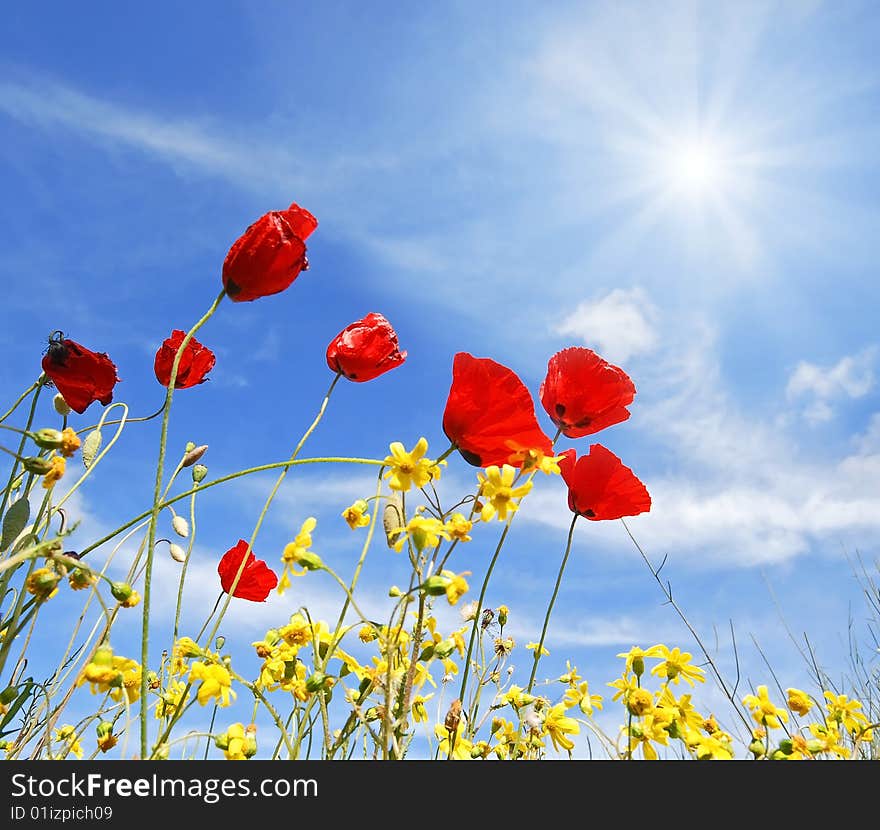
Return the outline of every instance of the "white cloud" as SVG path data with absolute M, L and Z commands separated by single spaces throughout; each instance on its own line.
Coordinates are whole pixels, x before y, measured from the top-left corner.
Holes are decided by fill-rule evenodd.
M 877 353 L 877 346 L 870 346 L 855 354 L 845 356 L 831 367 L 823 367 L 807 361 L 799 362 L 790 377 L 785 391 L 789 399 L 807 398 L 811 400 L 802 411 L 804 416 L 810 423 L 818 423 L 830 420 L 834 413 L 831 403 L 843 398 L 857 399 L 865 396 L 874 386 L 874 369 Z
M 598 300 L 583 302 L 554 328 L 557 334 L 576 337 L 589 346 L 594 347 L 608 360 L 621 363 L 636 355 L 650 351 L 657 345 L 657 335 L 655 329 L 656 310 L 642 290 L 637 287 L 630 290 L 615 289 Z

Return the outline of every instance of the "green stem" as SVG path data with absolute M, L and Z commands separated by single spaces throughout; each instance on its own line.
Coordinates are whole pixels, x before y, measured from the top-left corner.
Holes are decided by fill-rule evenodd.
M 6 420 L 17 408 L 28 395 L 42 384 L 42 374 L 41 378 L 36 381 L 26 390 L 19 397 L 8 411 L 0 417 L 0 423 Z
M 25 433 L 31 429 L 39 396 L 45 382 L 45 375 L 41 375 L 36 382 L 37 388 L 34 394 L 26 423 L 24 429 Z M 7 484 L 0 505 L 0 517 L 2 517 L 5 511 L 10 490 L 12 484 L 15 480 L 18 470 L 18 461 L 16 460 L 13 464 Z M 22 455 L 27 439 L 27 435 L 22 435 L 17 453 L 18 457 Z
M 574 530 L 579 514 L 574 514 L 570 527 L 565 551 L 551 598 L 547 610 L 539 642 L 535 652 L 534 661 L 526 693 L 530 694 L 534 685 L 536 675 L 552 612 L 561 584 L 565 568 L 571 551 Z
M 148 758 L 148 707 L 147 702 L 148 690 L 149 632 L 152 581 L 152 569 L 158 519 L 161 508 L 161 498 L 170 411 L 178 370 L 183 353 L 195 334 L 213 315 L 225 295 L 225 288 L 219 294 L 208 310 L 186 335 L 176 353 L 172 366 L 164 405 L 153 499 L 148 535 L 148 543 L 146 553 L 146 568 L 144 573 L 141 660 L 140 739 L 140 758 Z

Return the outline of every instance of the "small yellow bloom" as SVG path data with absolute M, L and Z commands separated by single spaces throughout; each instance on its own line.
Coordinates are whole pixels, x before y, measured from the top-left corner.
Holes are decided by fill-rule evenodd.
M 626 707 L 631 714 L 640 717 L 645 715 L 652 711 L 654 707 L 653 695 L 647 689 L 641 688 L 636 688 L 631 691 L 627 697 L 626 702 Z
M 392 490 L 401 491 L 408 491 L 411 487 L 420 488 L 424 486 L 434 479 L 439 479 L 441 472 L 441 466 L 446 465 L 445 461 L 439 463 L 423 457 L 428 448 L 428 441 L 422 436 L 411 452 L 407 452 L 402 442 L 394 442 L 390 444 L 390 455 L 385 458 L 384 464 L 390 467 L 383 477 L 390 479 L 389 484 Z
M 435 727 L 435 736 L 440 739 L 439 750 L 439 759 L 448 759 L 450 752 L 450 742 L 451 738 L 453 742 L 452 757 L 453 760 L 470 760 L 473 758 L 472 753 L 473 746 L 472 742 L 461 736 L 462 725 L 460 722 L 454 730 L 449 730 L 444 724 L 437 724 Z
M 62 441 L 60 451 L 65 458 L 71 457 L 80 446 L 81 442 L 76 433 L 71 427 L 65 427 L 61 433 Z
M 564 703 L 559 703 L 548 710 L 543 724 L 544 734 L 548 734 L 556 750 L 562 749 L 569 751 L 574 748 L 574 742 L 567 736 L 573 734 L 579 734 L 580 727 L 577 721 L 567 715 Z
M 68 751 L 78 758 L 83 758 L 83 750 L 75 733 L 74 727 L 70 725 L 64 725 L 54 731 L 54 741 L 61 743 L 66 743 Z
M 662 657 L 662 662 L 652 668 L 651 673 L 678 684 L 682 678 L 692 686 L 696 685 L 693 681 L 705 682 L 704 670 L 690 664 L 692 657 L 690 653 L 682 652 L 676 647 L 671 650 L 662 644 L 656 646 L 649 650 L 659 652 L 652 655 Z
M 51 467 L 47 473 L 43 476 L 42 487 L 46 489 L 51 489 L 57 481 L 63 477 L 66 469 L 66 460 L 63 456 L 55 455 L 50 460 Z
M 753 717 L 756 722 L 770 729 L 776 729 L 781 728 L 781 722 L 788 722 L 788 714 L 785 710 L 775 706 L 769 698 L 767 685 L 759 685 L 757 689 L 757 695 L 750 694 L 743 697 L 743 702 L 751 711 Z
M 126 608 L 131 608 L 135 607 L 140 603 L 141 599 L 140 595 L 137 591 L 133 591 L 125 600 L 120 603 L 121 607 Z
M 450 539 L 463 542 L 471 541 L 471 536 L 469 534 L 474 524 L 462 514 L 456 511 L 444 525 L 449 535 Z
M 370 521 L 370 517 L 367 513 L 368 509 L 368 505 L 365 500 L 360 499 L 343 511 L 342 516 L 352 530 L 369 525 Z
M 212 700 L 216 700 L 218 706 L 225 707 L 230 705 L 231 699 L 235 699 L 237 695 L 231 688 L 231 675 L 225 667 L 217 664 L 208 664 L 201 662 L 194 662 L 191 668 L 189 682 L 202 681 L 197 692 L 197 701 L 203 706 Z
M 394 533 L 398 538 L 393 546 L 396 551 L 401 552 L 406 538 L 410 538 L 418 551 L 422 551 L 426 548 L 433 548 L 439 546 L 441 538 L 449 541 L 449 534 L 443 522 L 436 518 L 416 515 L 409 521 L 405 527 L 397 529 Z
M 787 691 L 787 701 L 789 709 L 796 714 L 803 716 L 807 714 L 814 704 L 813 701 L 807 693 L 795 688 L 789 688 Z
M 571 687 L 566 691 L 565 698 L 563 702 L 567 709 L 576 706 L 586 715 L 592 715 L 594 709 L 603 709 L 602 696 L 589 693 L 588 682 L 583 682 Z
M 426 696 L 417 695 L 413 697 L 411 708 L 413 718 L 416 723 L 428 721 L 428 714 L 425 705 L 426 702 L 434 696 L 432 692 Z
M 538 470 L 549 475 L 562 473 L 557 463 L 565 456 L 549 456 L 536 449 L 530 449 L 523 453 L 521 469 L 525 473 L 534 470 Z
M 461 597 L 469 590 L 468 582 L 464 579 L 464 575 L 470 575 L 469 571 L 462 574 L 452 574 L 446 587 L 446 594 L 447 600 L 450 605 L 455 605 Z
M 525 648 L 532 651 L 536 651 L 538 648 L 538 643 L 534 642 L 531 642 L 526 644 Z M 541 649 L 540 656 L 546 656 L 550 654 L 550 653 L 542 644 Z
M 312 544 L 312 534 L 318 521 L 313 517 L 309 517 L 302 524 L 300 530 L 292 542 L 287 544 L 283 551 L 281 560 L 284 565 L 284 569 L 276 590 L 280 595 L 290 586 L 290 576 L 302 576 L 310 570 L 320 568 L 323 564 L 318 556 L 309 550 Z M 302 570 L 295 570 L 296 565 L 302 566 Z
M 846 694 L 835 694 L 829 691 L 825 691 L 824 696 L 828 702 L 826 706 L 828 713 L 828 719 L 844 726 L 850 734 L 859 740 L 871 741 L 873 736 L 871 730 L 866 728 L 870 724 L 867 718 L 861 710 L 863 705 L 857 700 L 850 700 Z
M 513 500 L 520 499 L 530 492 L 533 483 L 529 481 L 517 487 L 512 487 L 517 472 L 516 468 L 506 464 L 501 468 L 495 465 L 489 466 L 485 471 L 477 474 L 480 482 L 480 497 L 485 500 L 480 514 L 482 521 L 487 522 L 497 515 L 499 521 L 504 521 L 518 509 L 518 504 Z
M 174 716 L 182 702 L 188 697 L 188 693 L 184 696 L 187 686 L 182 680 L 172 680 L 168 685 L 165 691 L 161 693 L 157 701 L 155 715 L 157 719 L 160 719 Z
M 28 577 L 25 584 L 26 590 L 40 601 L 45 601 L 55 596 L 58 592 L 58 584 L 61 578 L 57 572 L 47 567 L 42 567 L 33 571 Z
M 68 582 L 72 590 L 80 590 L 94 586 L 98 582 L 98 578 L 89 571 L 81 567 L 77 567 L 70 571 L 68 578 Z
M 216 736 L 215 741 L 216 746 L 224 751 L 227 760 L 245 760 L 256 754 L 257 746 L 255 737 L 256 731 L 256 724 L 250 724 L 246 729 L 242 723 L 236 723 L 229 727 L 226 732 L 221 735 Z
M 106 721 L 101 721 L 96 728 L 97 740 L 97 745 L 102 753 L 106 753 L 116 745 L 118 741 L 118 736 L 113 733 L 113 723 Z

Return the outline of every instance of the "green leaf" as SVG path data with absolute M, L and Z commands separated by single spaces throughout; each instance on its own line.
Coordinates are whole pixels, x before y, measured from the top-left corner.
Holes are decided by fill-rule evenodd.
M 29 501 L 26 497 L 22 497 L 10 506 L 3 519 L 2 530 L 2 538 L 0 538 L 0 550 L 6 550 L 13 541 L 21 532 L 28 522 L 30 514 L 30 505 Z

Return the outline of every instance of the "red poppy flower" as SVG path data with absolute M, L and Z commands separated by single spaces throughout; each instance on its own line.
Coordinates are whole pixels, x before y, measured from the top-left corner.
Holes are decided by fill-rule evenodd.
M 623 370 L 609 363 L 588 348 L 573 347 L 562 350 L 549 359 L 546 377 L 541 385 L 539 393 L 543 407 L 553 421 L 568 438 L 578 438 L 595 433 L 607 427 L 624 421 L 631 416 L 626 408 L 633 400 L 636 391 L 633 382 Z
M 232 246 L 226 256 L 222 271 L 222 281 L 227 294 L 234 302 L 250 301 L 285 290 L 308 265 L 305 241 L 319 224 L 312 214 L 294 203 L 286 210 L 268 212 L 254 222 Z
M 208 374 L 215 365 L 215 354 L 192 337 L 181 355 L 175 380 L 175 389 L 187 388 L 206 382 Z M 167 388 L 170 381 L 172 368 L 175 356 L 185 336 L 185 332 L 181 330 L 173 330 L 172 335 L 163 342 L 156 354 L 154 364 L 155 375 L 160 384 Z
M 397 334 L 383 315 L 373 312 L 343 329 L 328 345 L 326 356 L 328 366 L 335 372 L 340 372 L 348 379 L 357 382 L 368 381 L 403 363 L 408 353 L 399 351 Z
M 533 400 L 527 388 L 512 370 L 488 358 L 477 358 L 465 352 L 459 352 L 454 356 L 452 382 L 443 417 L 443 430 L 469 464 L 481 467 L 508 464 L 519 467 L 528 450 L 536 450 L 545 455 L 552 455 L 552 444 L 537 422 Z
M 71 340 L 64 338 L 62 332 L 55 332 L 49 341 L 49 347 L 42 361 L 42 368 L 47 377 L 52 381 L 71 409 L 81 414 L 96 400 L 105 406 L 112 402 L 114 386 L 119 380 L 116 366 L 106 353 L 96 353 Z
M 592 444 L 589 453 L 577 459 L 575 450 L 571 449 L 565 451 L 559 465 L 562 476 L 569 488 L 568 503 L 571 511 L 594 521 L 616 519 L 626 516 L 633 516 L 649 511 L 651 506 L 651 498 L 645 486 L 630 469 L 623 464 L 620 458 L 600 444 Z
M 240 539 L 236 546 L 227 551 L 221 559 L 218 566 L 222 589 L 228 594 L 246 553 L 247 560 L 232 596 L 256 602 L 263 602 L 278 583 L 277 575 L 261 560 L 257 560 L 253 552 L 248 550 L 248 542 Z

